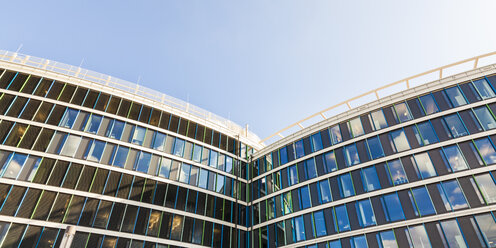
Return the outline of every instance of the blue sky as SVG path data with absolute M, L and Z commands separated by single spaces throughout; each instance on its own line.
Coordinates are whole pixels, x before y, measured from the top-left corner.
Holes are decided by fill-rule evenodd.
M 263 138 L 302 118 L 366 91 L 435 67 L 496 50 L 496 35 L 494 31 L 496 1 L 319 1 L 315 0 L 243 1 L 190 0 L 186 1 L 34 1 L 6 1 L 2 2 L 0 49 L 15 51 L 23 43 L 20 52 L 79 66 L 84 58 L 83 67 L 134 82 L 141 78 L 140 84 L 194 104 L 243 125 L 248 123 L 251 130 Z

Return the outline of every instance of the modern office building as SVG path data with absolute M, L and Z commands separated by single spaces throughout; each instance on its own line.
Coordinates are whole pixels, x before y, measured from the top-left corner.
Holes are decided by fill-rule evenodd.
M 478 66 L 479 59 L 493 54 L 480 56 L 463 62 L 474 62 L 474 69 L 443 78 L 444 67 L 431 71 L 439 74 L 440 79 L 410 88 L 412 77 L 388 86 L 405 84 L 407 89 L 385 97 L 379 97 L 379 88 L 362 96 L 373 94 L 377 100 L 352 108 L 353 98 L 333 107 L 347 106 L 349 110 L 328 118 L 324 111 L 298 122 L 278 133 L 300 126 L 302 129 L 267 145 L 254 134 L 230 121 L 164 94 L 115 78 L 76 67 L 16 53 L 0 51 L 0 247 L 59 247 L 71 242 L 70 247 L 352 247 L 496 247 L 496 117 L 496 65 Z M 303 129 L 304 121 L 319 115 L 324 119 Z

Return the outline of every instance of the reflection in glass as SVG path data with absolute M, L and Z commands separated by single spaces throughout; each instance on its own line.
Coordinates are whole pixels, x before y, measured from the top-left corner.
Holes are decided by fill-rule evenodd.
M 67 108 L 67 109 L 63 117 L 59 126 L 68 128 L 72 128 L 73 125 L 79 112 L 78 110 Z
M 339 175 L 339 180 L 340 192 L 342 197 L 347 197 L 355 195 L 355 191 L 354 190 L 352 181 L 351 176 L 348 172 L 347 174 Z
M 344 151 L 344 155 L 347 166 L 351 166 L 360 163 L 360 159 L 359 158 L 357 149 L 355 144 L 350 144 L 352 145 L 345 146 L 343 150 Z
M 71 157 L 74 156 L 75 152 L 76 152 L 78 147 L 81 140 L 81 136 L 69 135 L 68 135 L 63 147 L 60 153 L 62 155 Z
M 337 170 L 337 165 L 335 156 L 334 151 L 330 151 L 332 152 L 329 152 L 324 155 L 326 168 L 326 173 L 329 173 Z
M 218 153 L 212 150 L 210 152 L 209 166 L 215 168 L 217 167 L 218 159 Z
M 445 90 L 445 91 L 447 94 L 449 99 L 454 107 L 456 107 L 467 104 L 467 102 L 465 98 L 462 94 L 458 86 L 454 86 Z
M 486 243 L 490 245 L 490 247 L 495 247 L 496 241 L 496 223 L 493 216 L 489 213 L 486 214 L 476 215 L 475 218 L 479 227 L 479 228 L 483 235 L 486 242 Z
M 428 235 L 423 225 L 418 225 L 420 226 L 416 226 L 410 227 L 408 228 L 410 235 L 410 239 L 413 244 L 414 247 L 422 247 L 424 248 L 431 247 Z
M 377 135 L 366 140 L 369 151 L 370 158 L 372 159 L 376 159 L 384 156 L 384 152 L 383 151 L 382 146 L 378 137 Z
M 96 133 L 97 132 L 101 122 L 102 118 L 102 116 L 93 114 L 92 113 L 87 124 L 86 128 L 86 132 L 92 133 Z
M 432 95 L 431 94 L 427 94 L 429 95 L 426 95 L 419 97 L 421 103 L 425 111 L 426 115 L 432 114 L 438 112 L 439 110 L 435 101 Z
M 184 151 L 184 149 L 185 141 L 181 139 L 177 138 L 176 137 L 175 141 L 173 154 L 176 156 L 183 157 Z
M 412 201 L 412 205 L 417 207 L 418 208 L 418 212 L 420 216 L 424 216 L 434 214 L 436 213 L 432 202 L 428 192 L 426 188 L 424 187 L 420 187 L 418 188 L 412 189 L 409 193 L 410 200 Z
M 200 172 L 198 182 L 198 187 L 205 189 L 207 188 L 208 176 L 208 171 L 200 168 Z
M 199 163 L 201 162 L 202 147 L 196 144 L 194 144 L 193 151 L 192 160 Z
M 474 141 L 480 154 L 486 163 L 487 165 L 496 163 L 496 152 L 494 148 L 488 138 L 482 138 L 484 139 L 479 139 Z
M 383 112 L 382 109 L 380 109 L 376 111 L 370 113 L 370 117 L 373 125 L 371 126 L 375 129 L 373 130 L 379 130 L 388 126 Z
M 372 206 L 369 199 L 367 199 L 356 202 L 356 208 L 357 214 L 359 221 L 360 226 L 363 227 L 371 226 L 376 224 L 376 222 L 373 210 L 372 211 Z
M 122 135 L 124 128 L 124 122 L 117 120 L 112 120 L 112 124 L 109 125 L 106 134 L 106 136 L 112 138 L 120 140 Z
M 407 138 L 403 129 L 398 130 L 394 131 L 388 134 L 391 140 L 393 143 L 393 147 L 395 148 L 396 152 L 400 152 L 402 151 L 409 150 L 410 148 Z
M 427 145 L 432 144 L 438 142 L 438 140 L 435 132 L 430 122 L 426 121 L 428 122 L 425 122 L 417 124 L 418 129 L 420 133 L 422 140 L 420 141 L 423 141 L 418 143 L 425 145 Z
M 350 230 L 350 225 L 346 208 L 344 205 L 342 205 L 334 208 L 335 212 L 335 215 L 337 219 L 337 224 L 338 230 L 339 232 L 348 231 Z
M 317 172 L 314 158 L 312 158 L 307 160 L 306 160 L 304 164 L 305 164 L 307 176 L 307 180 L 317 177 Z
M 412 116 L 410 112 L 408 107 L 407 107 L 406 103 L 402 102 L 404 103 L 395 104 L 394 107 L 398 119 L 400 123 L 402 123 L 408 121 L 412 119 Z
M 319 182 L 319 185 L 321 197 L 321 203 L 324 203 L 332 201 L 332 197 L 331 192 L 330 185 L 328 180 L 324 180 Z
M 323 148 L 321 134 L 320 136 L 320 132 L 317 133 L 311 136 L 312 145 L 313 149 L 313 152 L 320 150 Z
M 298 178 L 297 169 L 296 165 L 292 165 L 294 166 L 289 167 L 288 171 L 289 181 L 289 186 L 293 185 L 298 183 Z
M 367 242 L 365 236 L 363 235 L 359 236 L 352 237 L 350 240 L 350 243 L 352 248 L 368 248 Z
M 491 114 L 487 108 L 488 107 L 482 106 L 484 107 L 474 108 L 475 115 L 477 116 L 477 117 L 480 123 L 484 128 L 486 130 L 488 130 L 496 128 L 496 122 Z
M 361 117 L 356 117 L 358 118 L 353 119 L 348 122 L 348 127 L 352 133 L 353 138 L 354 137 L 357 137 L 363 135 L 364 133 L 364 132 L 360 118 Z
M 129 150 L 129 148 L 121 146 L 120 145 L 117 149 L 117 150 L 113 163 L 113 165 L 123 168 L 125 164 Z
M 146 131 L 146 129 L 142 127 L 138 126 L 135 126 L 133 135 L 132 135 L 131 139 L 131 143 L 139 145 L 142 145 L 143 143 Z
M 494 97 L 495 95 L 494 91 L 485 79 L 481 79 L 479 80 L 473 81 L 473 85 L 474 85 L 477 91 L 482 98 L 482 99 L 486 99 Z
M 310 192 L 308 186 L 302 186 L 304 187 L 300 188 L 300 197 L 301 203 L 300 201 L 301 207 L 301 209 L 305 209 L 311 207 L 311 203 Z
M 305 231 L 303 217 L 301 216 L 293 218 L 293 222 L 294 228 L 293 227 L 294 232 L 293 234 L 295 238 L 295 241 L 300 241 L 305 240 Z
M 164 151 L 165 145 L 166 135 L 160 132 L 155 132 L 155 137 L 152 146 L 152 148 L 160 151 Z
M 462 170 L 468 169 L 468 166 L 466 162 L 457 145 L 453 145 L 453 146 L 444 147 L 443 149 L 450 166 L 452 171 L 454 172 Z
M 379 233 L 378 236 L 377 240 L 380 242 L 383 248 L 398 248 L 397 242 L 396 241 L 394 232 L 391 230 L 389 231 L 384 231 Z
M 398 160 L 395 160 L 387 162 L 387 166 L 388 166 L 391 178 L 392 183 L 395 185 L 403 184 L 408 182 L 405 171 L 404 170 L 400 161 Z
M 7 178 L 16 179 L 18 175 L 28 156 L 24 154 L 14 153 L 15 154 L 11 155 L 11 159 L 7 167 L 3 173 L 2 177 Z
M 451 114 L 453 115 L 445 116 L 444 119 L 447 126 L 447 127 L 451 133 L 454 139 L 455 138 L 463 136 L 468 135 L 468 133 L 465 127 L 459 117 L 458 114 Z
M 494 181 L 490 174 L 486 173 L 488 174 L 483 174 L 475 176 L 475 178 L 479 187 L 479 188 L 483 195 L 487 203 L 495 203 L 496 201 L 496 186 Z
M 401 204 L 398 196 L 396 192 L 391 194 L 385 195 L 382 196 L 381 200 L 386 216 L 387 221 L 393 221 L 404 220 L 405 218 Z
M 340 132 L 340 129 L 338 125 L 331 127 L 330 130 L 332 144 L 336 144 L 342 142 L 342 136 Z
M 188 183 L 189 181 L 191 166 L 191 165 L 183 163 L 181 167 L 179 177 L 179 181 L 184 183 Z
M 368 192 L 371 191 L 376 190 L 381 188 L 375 166 L 371 166 L 361 170 L 363 180 L 364 190 Z
M 318 237 L 327 235 L 327 234 L 324 215 L 323 211 L 318 211 L 313 213 L 315 228 L 316 232 L 316 236 Z
M 303 140 L 300 140 L 294 143 L 295 147 L 296 157 L 297 158 L 303 157 L 305 155 L 304 148 Z
M 440 223 L 449 246 L 455 248 L 466 248 L 467 246 L 465 242 L 464 238 L 459 228 L 458 223 L 456 220 L 447 220 Z
M 417 167 L 420 174 L 421 178 L 425 179 L 431 177 L 436 176 L 436 172 L 431 160 L 428 154 L 426 153 L 415 154 L 414 156 Z
M 464 196 L 461 188 L 456 180 L 450 180 L 452 181 L 448 181 L 441 183 L 447 198 L 451 206 L 454 210 L 461 209 L 469 207 L 468 206 L 467 202 Z
M 102 156 L 104 149 L 106 143 L 102 141 L 94 140 L 92 140 L 90 145 L 88 146 L 86 154 L 84 157 L 84 159 L 86 159 L 90 161 L 99 162 Z
M 168 159 L 169 158 L 162 157 L 160 163 L 159 176 L 166 178 L 169 178 L 170 171 L 172 160 Z

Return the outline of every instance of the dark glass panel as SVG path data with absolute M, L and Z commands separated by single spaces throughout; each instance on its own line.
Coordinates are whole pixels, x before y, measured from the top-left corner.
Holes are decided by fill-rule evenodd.
M 22 187 L 14 186 L 10 190 L 7 198 L 4 203 L 0 212 L 1 215 L 13 216 L 21 202 L 22 198 L 26 192 L 26 188 Z
M 204 193 L 200 192 L 198 192 L 198 197 L 196 207 L 196 214 L 200 215 L 204 215 L 205 213 L 206 197 L 208 196 Z
M 46 95 L 53 81 L 53 80 L 46 79 L 42 79 L 42 80 L 36 88 L 35 92 L 34 90 L 34 95 L 38 96 L 42 96 L 42 97 Z
M 96 103 L 98 96 L 99 98 L 99 93 L 95 91 L 91 90 L 90 90 L 86 97 L 86 98 L 83 105 L 84 107 L 93 108 L 95 105 L 95 101 Z M 102 109 L 98 109 L 102 111 L 104 110 Z
M 16 214 L 16 217 L 25 218 L 30 218 L 33 213 L 34 210 L 42 191 L 38 189 L 34 189 L 30 188 L 27 192 L 22 203 L 19 208 Z
M 4 89 L 8 88 L 7 87 L 17 75 L 18 73 L 16 72 L 7 70 L 2 73 L 0 79 L 0 88 Z
M 33 150 L 40 151 L 45 151 L 47 148 L 54 133 L 54 130 L 43 128 L 43 129 L 38 137 L 38 138 L 34 146 L 33 145 Z
M 123 99 L 122 100 L 119 107 L 117 114 L 118 115 L 123 117 L 127 117 L 128 115 L 131 104 L 131 102 L 127 100 Z
M 46 120 L 53 106 L 53 103 L 43 102 L 39 108 L 33 120 L 37 122 L 39 122 L 44 123 Z
M 162 112 L 162 114 L 160 120 L 159 127 L 163 129 L 168 129 L 170 121 L 170 114 L 165 112 Z
M 105 184 L 109 171 L 105 169 L 98 168 L 95 176 L 92 183 L 90 192 L 93 193 L 101 194 L 105 185 Z
M 34 183 L 45 184 L 55 163 L 55 160 L 53 159 L 47 158 L 43 158 L 41 163 L 40 164 L 35 176 L 33 180 Z
M 178 133 L 182 135 L 186 136 L 188 125 L 188 120 L 184 119 L 181 118 L 180 121 L 178 129 Z
M 24 232 L 26 228 L 26 225 L 19 224 L 15 223 L 12 223 L 4 239 L 2 244 L 2 248 L 18 248 L 19 244 L 22 239 Z
M 88 191 L 94 175 L 95 173 L 95 167 L 85 166 L 81 175 L 78 183 L 76 189 L 78 190 L 87 192 Z
M 162 218 L 159 236 L 160 238 L 164 238 L 169 239 L 170 237 L 170 232 L 172 224 L 172 214 L 165 212 L 164 211 Z
M 125 204 L 116 202 L 113 207 L 109 220 L 107 229 L 111 230 L 116 231 L 120 230 L 122 220 L 126 206 Z
M 203 142 L 205 133 L 205 127 L 202 125 L 198 124 L 197 130 L 196 133 L 195 139 L 201 142 Z
M 208 221 L 205 221 L 204 230 L 203 241 L 203 245 L 206 246 L 211 246 L 212 244 L 212 237 L 213 227 L 213 223 Z
M 469 102 L 469 103 L 473 103 L 481 100 L 480 96 L 478 94 L 472 84 L 472 83 L 468 82 L 470 83 L 461 84 L 459 85 L 463 92 L 463 93 Z
M 176 200 L 177 190 L 178 187 L 175 185 L 169 184 L 168 187 L 166 198 L 165 207 L 174 208 Z
M 111 97 L 107 94 L 103 93 L 99 93 L 99 94 L 98 98 L 96 102 L 95 109 L 101 111 L 105 111 L 106 108 L 110 98 Z
M 88 91 L 88 89 L 80 87 L 78 87 L 71 101 L 71 103 L 77 105 L 81 106 L 86 95 Z M 87 107 L 89 106 L 84 106 Z
M 204 143 L 211 144 L 212 144 L 212 129 L 208 128 L 205 128 L 205 132 Z
M 433 91 L 433 95 L 437 104 L 440 109 L 440 111 L 444 111 L 449 109 L 452 108 L 451 104 L 448 99 L 446 93 L 443 90 L 434 92 Z
M 50 176 L 47 184 L 53 186 L 60 186 L 67 170 L 70 162 L 59 160 L 56 163 L 54 168 Z
M 35 114 L 38 108 L 41 104 L 41 101 L 34 99 L 30 99 L 28 103 L 24 109 L 20 116 L 20 118 L 28 120 L 31 120 Z
M 56 239 L 59 232 L 59 229 L 44 227 L 41 236 L 40 240 L 38 242 L 38 246 L 36 247 L 54 247 L 55 238 Z
M 59 124 L 62 117 L 65 111 L 66 107 L 59 105 L 55 105 L 55 107 L 53 108 L 47 121 L 47 124 L 54 125 L 56 125 L 55 126 Z
M 212 145 L 219 148 L 220 146 L 220 133 L 216 131 L 213 131 L 212 141 Z
M 138 208 L 140 207 L 128 205 L 126 209 L 126 211 L 124 215 L 124 219 L 123 219 L 121 231 L 126 232 L 132 233 L 135 226 L 136 217 L 138 212 Z
M 145 203 L 150 203 L 151 205 L 153 198 L 153 194 L 155 187 L 156 181 L 151 179 L 146 179 L 145 183 L 142 197 L 141 201 Z
M 121 98 L 113 96 L 111 96 L 110 100 L 107 107 L 106 106 L 106 110 L 105 110 L 107 113 L 116 114 L 120 104 Z
M 129 198 L 130 200 L 139 201 L 140 201 L 142 192 L 143 192 L 144 182 L 145 184 L 145 178 L 137 176 L 135 176 L 132 186 L 131 192 Z
M 13 127 L 9 134 L 5 140 L 3 144 L 9 146 L 17 146 L 17 145 L 26 131 L 27 127 L 27 124 L 16 123 Z
M 44 191 L 41 196 L 38 203 L 35 211 L 33 215 L 32 216 L 33 219 L 42 220 L 46 220 L 48 217 L 48 215 L 57 194 L 54 192 Z
M 0 114 L 3 115 L 5 114 L 5 112 L 11 104 L 15 97 L 14 95 L 7 94 L 3 94 L 3 95 L 0 99 Z
M 64 223 L 71 224 L 77 224 L 79 218 L 85 201 L 85 198 L 80 196 L 73 196 L 71 200 L 70 205 L 67 211 L 67 213 L 64 219 Z
M 51 86 L 46 96 L 48 98 L 56 100 L 57 99 L 65 84 L 62 83 L 57 81 L 54 81 Z
M 132 182 L 133 180 L 133 176 L 128 174 L 123 174 L 120 181 L 118 190 L 117 195 L 117 197 L 125 199 L 127 199 L 130 191 Z
M 30 75 L 29 75 L 22 73 L 18 73 L 16 77 L 13 80 L 8 87 L 8 90 L 15 91 L 19 91 L 27 80 Z
M 173 132 L 177 132 L 179 123 L 179 117 L 174 115 L 172 115 L 171 118 L 170 122 L 169 127 L 168 129 Z
M 110 196 L 115 196 L 117 192 L 120 178 L 121 178 L 121 174 L 120 172 L 110 171 L 107 181 L 105 185 L 105 189 L 104 194 Z
M 167 184 L 162 182 L 157 182 L 156 184 L 155 195 L 153 200 L 153 204 L 161 206 L 163 206 L 164 203 L 167 186 Z
M 18 117 L 24 106 L 28 100 L 27 98 L 18 96 L 11 105 L 7 113 L 5 114 L 8 116 L 14 117 Z
M 136 225 L 134 229 L 134 232 L 135 234 L 144 235 L 146 231 L 148 223 L 148 221 L 150 213 L 150 209 L 146 208 L 140 207 L 139 212 L 137 216 Z
M 59 193 L 52 208 L 49 216 L 48 221 L 57 222 L 61 223 L 67 210 L 71 199 L 71 195 L 60 193 Z
M 78 225 L 87 226 L 91 226 L 96 213 L 99 202 L 99 200 L 95 199 L 87 199 L 84 205 L 84 208 L 81 214 L 80 219 Z
M 65 84 L 65 86 L 62 91 L 58 99 L 59 101 L 68 102 L 70 101 L 76 89 L 76 86 L 69 84 Z M 53 86 L 52 87 L 53 89 Z M 50 93 L 49 94 L 50 96 Z

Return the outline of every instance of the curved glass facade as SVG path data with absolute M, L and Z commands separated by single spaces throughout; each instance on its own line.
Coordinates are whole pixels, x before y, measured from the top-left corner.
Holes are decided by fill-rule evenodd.
M 206 120 L 202 121 L 186 112 L 174 111 L 109 87 L 90 87 L 91 83 L 49 71 L 36 70 L 27 65 L 0 61 L 0 247 L 60 247 L 67 240 L 68 229 L 75 230 L 70 247 L 331 247 L 376 248 L 399 247 L 496 247 L 496 70 L 491 68 L 434 84 L 423 85 L 361 107 L 304 129 L 272 145 L 260 146 L 259 141 Z

